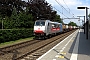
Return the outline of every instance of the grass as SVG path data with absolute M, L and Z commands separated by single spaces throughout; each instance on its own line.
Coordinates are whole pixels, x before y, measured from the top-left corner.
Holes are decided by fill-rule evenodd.
M 20 39 L 15 41 L 6 42 L 4 43 L 0 43 L 0 48 L 3 47 L 12 45 L 17 44 L 23 42 L 28 41 L 33 39 L 33 37 L 29 37 L 31 38 Z

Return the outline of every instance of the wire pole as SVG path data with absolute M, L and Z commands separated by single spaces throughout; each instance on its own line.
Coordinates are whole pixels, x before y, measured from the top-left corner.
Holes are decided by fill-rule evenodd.
M 85 27 L 86 29 L 85 22 L 85 16 L 76 16 L 79 17 L 84 17 L 84 35 L 85 33 Z
M 86 6 L 86 39 L 88 39 L 88 8 Z
M 85 33 L 85 15 L 84 17 L 84 35 Z

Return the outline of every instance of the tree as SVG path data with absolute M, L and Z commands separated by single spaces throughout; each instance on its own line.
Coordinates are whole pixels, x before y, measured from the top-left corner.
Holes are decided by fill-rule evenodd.
M 0 0 L 0 12 L 2 16 L 9 16 L 10 17 L 12 13 L 14 6 L 16 9 L 18 14 L 20 11 L 23 11 L 23 9 L 26 5 L 26 2 L 21 0 Z
M 73 22 L 70 21 L 70 23 L 68 23 L 68 25 L 77 26 L 77 24 Z
M 63 23 L 62 18 L 61 20 L 60 15 L 56 14 L 54 18 L 54 21 L 56 21 L 60 23 Z
M 16 28 L 14 29 L 19 28 L 33 28 L 34 23 L 33 20 L 33 16 L 31 14 L 27 14 L 24 12 L 20 12 L 22 13 L 17 14 L 15 7 L 10 18 L 6 17 L 5 16 L 4 24 L 4 28 L 9 29 L 11 29 Z
M 0 29 L 2 29 L 2 18 L 0 14 Z
M 10 17 L 6 16 L 5 15 L 4 26 L 5 29 L 9 29 L 16 28 L 14 27 L 18 24 L 16 24 L 18 21 L 18 16 L 16 8 L 14 6 L 12 13 Z
M 16 27 L 21 28 L 33 28 L 34 23 L 33 18 L 34 17 L 30 14 L 27 14 L 23 12 L 19 14 L 18 17 L 19 20 L 17 24 L 19 25 Z
M 53 21 L 55 16 L 57 12 L 53 10 L 52 11 L 52 6 L 44 0 L 28 0 L 27 4 L 28 2 L 27 8 L 28 6 L 29 10 L 28 12 L 33 15 L 34 19 L 34 21 L 38 19 L 45 18 L 43 19 L 48 19 L 52 21 Z

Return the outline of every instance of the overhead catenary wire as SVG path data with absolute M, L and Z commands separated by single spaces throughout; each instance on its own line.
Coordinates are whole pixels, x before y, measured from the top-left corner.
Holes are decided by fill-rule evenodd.
M 69 19 L 69 17 L 68 17 L 56 8 L 54 7 L 52 8 L 54 8 L 60 13 Z
M 64 8 L 64 10 L 66 10 L 71 15 L 70 12 L 62 5 L 57 0 L 55 0 L 61 7 Z M 64 3 L 67 5 L 64 0 Z M 70 11 L 70 8 L 67 6 Z M 72 13 L 72 15 L 75 15 Z M 74 16 L 73 16 L 74 17 Z
M 69 13 L 69 11 L 62 5 L 56 0 L 55 0 L 57 3 Z
M 64 0 L 63 1 L 70 11 L 72 11 L 70 9 Z M 71 13 L 74 15 L 72 12 Z

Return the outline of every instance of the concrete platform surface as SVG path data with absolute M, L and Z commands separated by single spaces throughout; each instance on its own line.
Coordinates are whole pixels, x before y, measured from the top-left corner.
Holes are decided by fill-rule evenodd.
M 90 60 L 90 36 L 88 40 L 86 40 L 86 37 L 83 30 L 81 29 L 79 30 L 77 30 L 66 38 L 55 46 L 47 52 L 37 59 L 38 60 Z

